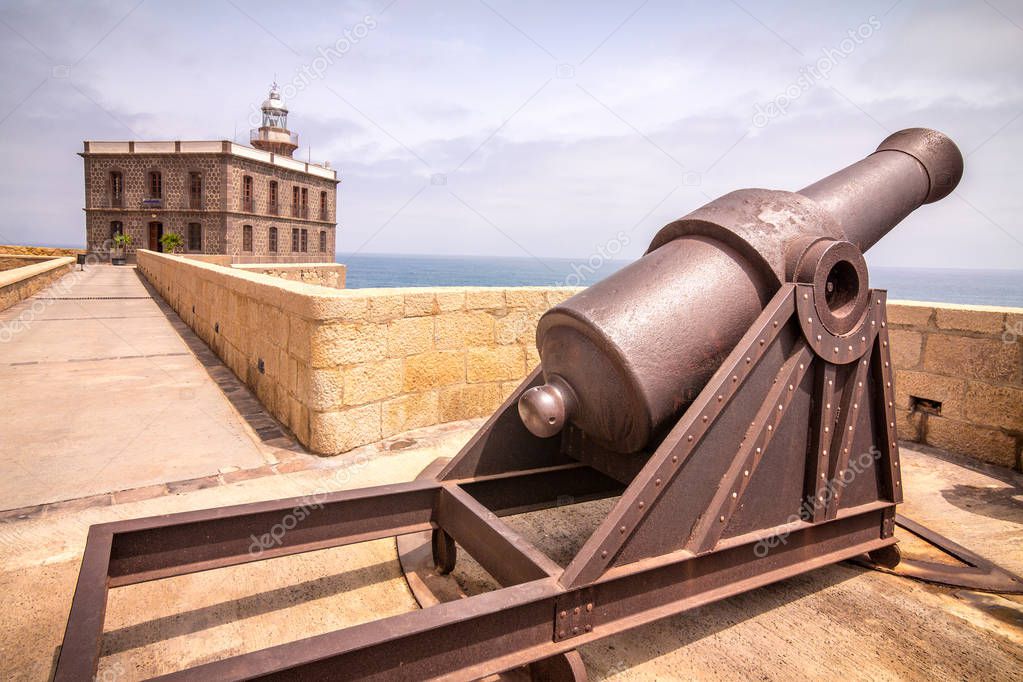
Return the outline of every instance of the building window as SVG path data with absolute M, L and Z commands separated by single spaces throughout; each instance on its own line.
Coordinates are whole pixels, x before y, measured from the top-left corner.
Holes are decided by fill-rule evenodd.
M 296 228 L 292 228 L 291 239 L 291 252 L 299 252 L 299 230 Z
M 112 241 L 116 235 L 123 234 L 123 225 L 121 221 L 110 221 L 110 232 L 109 236 Z
M 202 228 L 200 223 L 188 223 L 188 251 L 202 251 Z
M 253 181 L 252 177 L 247 175 L 243 177 L 243 203 L 242 210 L 248 212 L 253 212 Z
M 110 203 L 111 207 L 119 208 L 123 206 L 123 193 L 124 189 L 123 180 L 123 174 L 119 171 L 110 171 Z
M 253 229 L 251 225 L 243 225 L 243 241 L 242 250 L 250 253 L 253 249 Z
M 278 192 L 278 185 L 277 181 L 270 181 L 269 186 L 269 213 L 273 215 L 279 215 Z
M 300 189 L 297 185 L 293 186 L 292 201 L 292 215 L 297 218 L 300 214 Z
M 327 192 L 321 190 L 320 195 L 320 220 L 326 221 L 328 219 Z
M 301 229 L 301 252 L 308 252 L 308 233 L 307 229 Z
M 202 209 L 202 177 L 200 173 L 196 172 L 189 172 L 189 208 L 194 209 Z
M 308 209 L 308 188 L 301 188 L 301 218 L 309 218 Z
M 268 234 L 268 252 L 276 253 L 278 249 L 278 233 L 276 227 L 270 227 Z
M 327 252 L 327 236 L 326 231 L 321 230 L 319 233 L 319 252 Z
M 149 198 L 158 199 L 162 198 L 162 174 L 158 171 L 150 171 L 148 175 L 148 186 Z

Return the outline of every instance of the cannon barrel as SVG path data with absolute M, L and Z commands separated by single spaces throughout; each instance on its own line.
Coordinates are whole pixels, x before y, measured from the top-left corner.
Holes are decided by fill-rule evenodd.
M 523 423 L 537 437 L 554 437 L 569 421 L 606 448 L 622 453 L 640 452 L 668 423 L 685 409 L 785 281 L 812 283 L 820 292 L 819 318 L 832 334 L 847 334 L 861 317 L 867 300 L 867 270 L 862 254 L 917 207 L 949 195 L 962 177 L 963 159 L 954 142 L 939 132 L 917 128 L 898 132 L 885 139 L 873 154 L 795 193 L 751 188 L 726 194 L 659 230 L 644 257 L 547 311 L 539 320 L 536 337 L 545 383 L 523 393 L 518 406 Z

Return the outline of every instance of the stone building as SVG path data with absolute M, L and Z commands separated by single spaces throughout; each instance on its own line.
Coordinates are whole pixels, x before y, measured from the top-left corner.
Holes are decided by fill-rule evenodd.
M 127 256 L 133 261 L 136 248 L 162 251 L 161 236 L 171 232 L 181 235 L 183 244 L 176 252 L 187 254 L 228 254 L 237 263 L 286 262 L 330 262 L 334 261 L 338 175 L 329 166 L 303 162 L 292 158 L 299 137 L 287 129 L 287 110 L 274 85 L 262 106 L 262 126 L 250 132 L 251 147 L 228 141 L 84 141 L 86 240 L 88 251 L 107 256 L 113 235 L 123 232 L 133 237 Z

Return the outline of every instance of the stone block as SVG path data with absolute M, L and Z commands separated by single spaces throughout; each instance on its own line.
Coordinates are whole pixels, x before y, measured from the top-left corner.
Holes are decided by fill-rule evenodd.
M 478 383 L 509 380 L 522 378 L 525 373 L 525 354 L 522 346 L 514 345 L 512 346 L 499 346 L 487 348 L 470 348 L 467 353 L 467 378 L 470 383 Z
M 439 397 L 436 391 L 407 394 L 385 401 L 382 405 L 382 437 L 386 438 L 397 433 L 438 423 L 439 411 L 438 412 Z
M 404 296 L 400 294 L 393 295 L 374 295 L 367 297 L 367 309 L 365 315 L 365 319 L 370 322 L 388 322 L 402 317 L 404 313 Z
M 387 339 L 386 326 L 366 323 L 360 324 L 335 323 L 315 326 L 311 336 L 311 361 L 314 367 L 327 367 L 368 362 L 385 359 L 387 347 Z
M 542 311 L 531 311 L 515 310 L 495 321 L 495 338 L 497 343 L 504 345 L 518 343 L 531 343 L 535 340 L 536 328 L 539 319 L 542 314 Z
M 960 306 L 953 307 L 937 306 L 935 322 L 938 329 L 982 333 L 996 335 L 1003 331 L 1005 313 L 987 310 L 979 306 Z
M 500 405 L 503 400 L 499 384 L 495 383 L 457 386 L 441 389 L 439 397 L 439 422 L 446 422 L 479 417 L 489 415 Z
M 964 416 L 963 403 L 967 384 L 964 379 L 922 372 L 905 370 L 895 370 L 895 403 L 899 409 L 910 410 L 910 396 L 942 402 L 942 416 L 960 418 Z
M 466 374 L 465 365 L 465 355 L 463 351 L 432 351 L 407 357 L 405 361 L 404 392 L 417 392 L 454 384 L 464 383 Z
M 526 361 L 526 369 L 527 373 L 541 364 L 541 357 L 537 348 L 534 342 L 525 343 Z
M 583 289 L 582 287 L 559 287 L 548 290 L 545 295 L 548 308 L 553 307 L 574 295 Z
M 1004 344 L 1001 340 L 951 336 L 933 333 L 928 335 L 924 356 L 924 369 L 931 372 L 971 379 L 977 379 L 997 383 L 1007 383 L 1019 381 L 1021 361 L 1021 346 L 1017 344 Z
M 466 290 L 466 308 L 471 309 L 487 309 L 491 310 L 504 308 L 506 306 L 505 297 L 505 290 L 501 288 L 470 288 Z
M 310 446 L 310 412 L 308 408 L 297 400 L 289 401 L 290 408 L 289 417 L 286 424 L 292 431 L 301 443 L 307 446 Z
M 330 412 L 310 412 L 310 432 L 309 447 L 313 452 L 321 454 L 337 454 L 349 451 L 357 447 L 378 441 L 381 437 L 381 403 L 375 403 L 368 405 Z
M 935 310 L 930 304 L 908 301 L 890 301 L 887 305 L 887 319 L 891 325 L 920 328 L 927 328 Z
M 505 290 L 505 297 L 508 307 L 515 308 L 524 308 L 532 310 L 539 310 L 544 311 L 548 308 L 546 295 L 549 290 L 545 288 L 535 287 L 518 287 Z
M 1014 467 L 1016 463 L 1016 440 L 996 429 L 930 415 L 928 419 L 927 436 L 927 444 L 946 450 L 975 457 L 980 460 L 1008 467 Z
M 1010 431 L 1023 432 L 1023 389 L 1018 388 L 992 385 L 981 382 L 970 381 L 967 385 L 965 395 L 965 417 L 969 422 L 994 427 L 999 427 Z
M 366 363 L 345 369 L 344 382 L 344 401 L 346 405 L 359 405 L 392 397 L 401 392 L 403 384 L 403 362 L 400 358 L 378 362 Z
M 461 310 L 465 307 L 466 297 L 465 291 L 461 289 L 439 289 L 436 293 L 436 301 L 438 312 L 449 312 Z
M 408 293 L 404 294 L 404 316 L 407 317 L 433 315 L 437 313 L 436 294 L 431 290 L 422 292 Z
M 922 354 L 923 334 L 915 331 L 896 329 L 891 329 L 889 333 L 890 341 L 890 351 L 892 364 L 897 369 L 911 369 L 918 367 Z
M 389 323 L 387 331 L 387 353 L 389 357 L 402 357 L 432 350 L 434 342 L 434 317 L 415 317 L 397 319 Z
M 494 342 L 494 318 L 486 312 L 480 311 L 463 311 L 439 314 L 435 319 L 435 344 L 437 349 L 463 349 L 469 346 L 480 346 L 489 345 Z
M 306 390 L 298 394 L 299 399 L 312 410 L 319 411 L 328 411 L 341 408 L 345 404 L 344 399 L 345 371 L 339 368 L 331 368 L 313 369 L 307 369 Z

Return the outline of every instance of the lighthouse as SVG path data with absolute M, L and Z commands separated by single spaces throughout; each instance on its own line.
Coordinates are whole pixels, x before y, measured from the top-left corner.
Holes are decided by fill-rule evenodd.
M 288 130 L 287 123 L 288 110 L 280 95 L 279 89 L 275 81 L 272 85 L 267 98 L 262 104 L 262 124 L 259 128 L 250 130 L 250 142 L 253 147 L 285 156 L 290 157 L 298 146 L 298 135 Z

